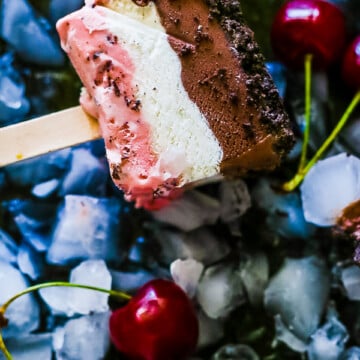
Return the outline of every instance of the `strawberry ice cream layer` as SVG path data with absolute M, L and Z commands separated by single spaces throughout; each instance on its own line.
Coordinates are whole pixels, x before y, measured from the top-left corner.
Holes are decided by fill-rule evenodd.
M 86 6 L 60 20 L 57 25 L 63 47 L 80 77 L 86 89 L 81 96 L 81 102 L 84 109 L 98 119 L 105 140 L 107 156 L 112 177 L 116 185 L 124 191 L 128 200 L 135 200 L 138 207 L 142 206 L 158 196 L 167 196 L 174 189 L 189 183 L 218 174 L 222 156 L 222 149 L 203 115 L 195 103 L 191 101 L 182 83 L 181 76 L 181 63 L 178 56 L 169 44 L 168 37 L 163 28 L 154 6 L 139 7 L 129 2 L 124 12 L 127 16 L 101 6 Z

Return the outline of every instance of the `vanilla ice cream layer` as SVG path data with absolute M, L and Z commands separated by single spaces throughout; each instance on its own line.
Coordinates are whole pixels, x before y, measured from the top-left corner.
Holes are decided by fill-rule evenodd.
M 81 101 L 85 109 L 98 118 L 106 144 L 106 149 L 112 177 L 116 185 L 125 191 L 128 199 L 137 201 L 137 206 L 141 206 L 155 196 L 166 196 L 173 188 L 218 174 L 222 156 L 222 150 L 206 119 L 194 102 L 190 99 L 181 81 L 181 63 L 178 56 L 169 44 L 167 35 L 162 27 L 155 8 L 152 3 L 145 7 L 139 7 L 131 1 L 117 2 L 109 1 L 109 5 L 117 6 L 116 10 L 125 12 L 121 14 L 101 6 L 86 6 L 62 19 L 58 23 L 58 29 L 64 49 L 68 54 L 87 91 L 81 95 Z

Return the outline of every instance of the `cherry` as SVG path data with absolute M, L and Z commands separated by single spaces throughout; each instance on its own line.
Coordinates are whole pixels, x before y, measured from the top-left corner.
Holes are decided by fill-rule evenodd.
M 114 311 L 111 315 L 109 325 L 111 339 L 116 348 L 130 359 L 143 360 L 174 360 L 187 358 L 196 348 L 198 336 L 198 323 L 196 314 L 190 300 L 180 287 L 168 280 L 157 279 L 149 282 L 143 286 L 131 300 L 124 306 Z
M 352 42 L 346 50 L 342 65 L 342 75 L 345 82 L 352 88 L 356 90 L 360 90 L 360 34 Z
M 346 32 L 345 19 L 343 14 L 339 8 L 332 4 L 323 0 L 291 0 L 284 4 L 278 11 L 274 19 L 271 31 L 271 41 L 274 52 L 285 65 L 292 68 L 299 68 L 303 67 L 304 59 L 307 54 L 312 54 L 313 58 L 314 66 L 325 69 L 340 56 L 345 43 Z

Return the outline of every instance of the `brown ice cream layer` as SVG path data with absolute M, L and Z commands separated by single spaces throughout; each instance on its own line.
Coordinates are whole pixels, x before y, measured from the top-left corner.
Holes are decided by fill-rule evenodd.
M 181 59 L 183 84 L 190 97 L 197 105 L 208 121 L 223 150 L 222 172 L 233 175 L 243 174 L 253 170 L 270 170 L 278 165 L 282 156 L 293 146 L 293 136 L 277 90 L 265 68 L 263 56 L 253 38 L 253 32 L 244 24 L 239 1 L 213 0 L 157 0 L 155 2 L 163 25 L 169 37 L 169 42 Z M 146 5 L 148 1 L 133 1 L 140 6 Z

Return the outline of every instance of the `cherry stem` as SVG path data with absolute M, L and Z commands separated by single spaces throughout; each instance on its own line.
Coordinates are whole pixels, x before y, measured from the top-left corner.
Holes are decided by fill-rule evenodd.
M 10 304 L 17 299 L 22 296 L 27 294 L 44 288 L 53 287 L 69 287 L 83 289 L 92 290 L 109 294 L 111 296 L 119 297 L 124 300 L 130 300 L 131 296 L 125 292 L 97 287 L 89 285 L 79 284 L 67 282 L 49 282 L 45 283 L 39 284 L 29 287 L 10 298 L 0 307 L 0 319 L 3 324 L 6 323 L 5 313 Z M 11 360 L 13 359 L 11 355 L 7 349 L 3 340 L 1 333 L 0 334 L 0 350 L 5 355 L 6 360 Z
M 318 150 L 313 157 L 302 170 L 298 171 L 296 175 L 289 181 L 282 185 L 282 189 L 286 191 L 293 191 L 302 181 L 306 175 L 312 167 L 322 156 L 335 139 L 344 126 L 348 120 L 350 116 L 360 101 L 360 89 L 355 95 L 339 121 L 336 126 L 331 133 Z
M 307 160 L 307 152 L 309 140 L 310 131 L 311 113 L 311 97 L 312 75 L 312 63 L 313 55 L 308 53 L 305 57 L 304 61 L 305 83 L 305 110 L 304 115 L 305 119 L 305 123 L 302 148 L 300 161 L 298 171 L 299 173 L 304 168 Z
M 69 282 L 48 282 L 46 283 L 38 284 L 30 287 L 18 293 L 5 302 L 0 308 L 0 313 L 4 314 L 9 305 L 15 300 L 20 297 L 24 295 L 44 288 L 51 287 L 70 287 L 84 289 L 92 290 L 109 294 L 110 296 L 114 296 L 119 297 L 125 300 L 131 299 L 131 296 L 127 293 L 115 290 L 111 290 L 88 285 L 71 283 Z
M 3 340 L 2 334 L 0 332 L 0 349 L 1 351 L 4 355 L 6 359 L 7 360 L 13 360 L 13 358 L 9 351 L 8 350 Z

